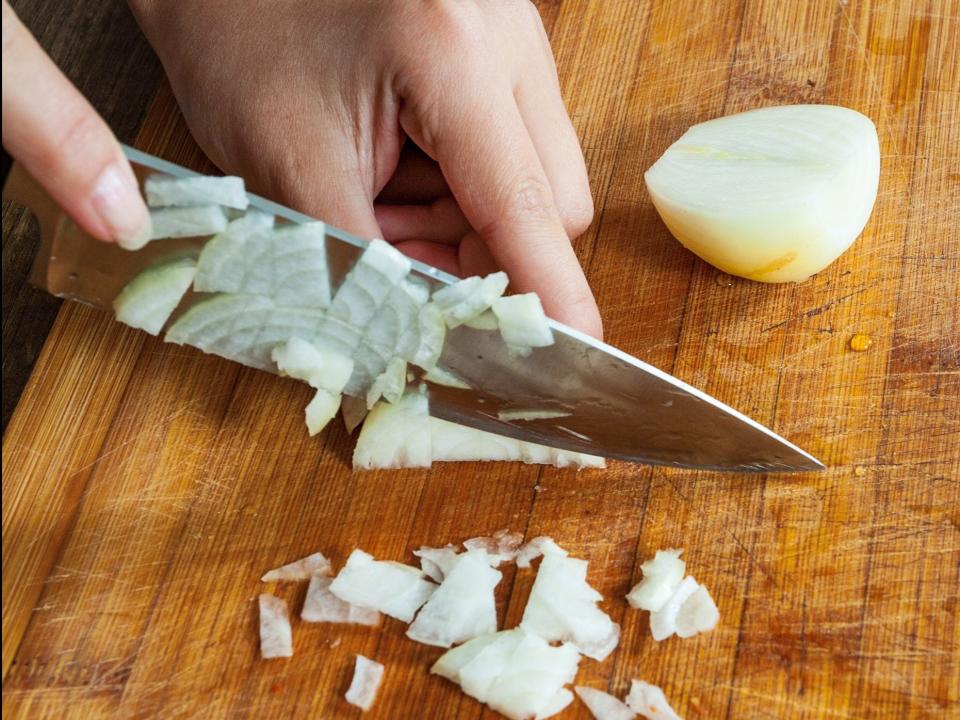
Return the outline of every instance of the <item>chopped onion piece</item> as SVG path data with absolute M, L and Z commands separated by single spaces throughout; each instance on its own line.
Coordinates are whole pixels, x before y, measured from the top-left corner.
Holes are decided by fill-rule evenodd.
M 418 609 L 427 601 L 437 586 L 426 580 L 419 569 L 398 563 L 374 560 L 372 556 L 358 549 L 350 555 L 346 565 L 335 578 L 329 589 L 335 595 L 346 602 L 361 607 L 375 610 L 409 623 Z
M 442 647 L 449 647 L 478 636 L 496 632 L 497 624 L 494 589 L 502 577 L 501 573 L 490 566 L 489 558 L 485 550 L 477 549 L 458 555 L 444 575 L 442 583 L 426 602 L 407 631 L 406 635 L 417 642 Z
M 534 538 L 520 548 L 516 556 L 516 563 L 519 568 L 529 568 L 533 560 L 542 555 L 553 554 L 561 556 L 567 556 L 567 552 L 557 544 L 552 538 L 545 536 L 539 536 Z
M 264 593 L 259 595 L 259 601 L 260 619 L 259 623 L 261 656 L 265 659 L 281 657 L 291 657 L 293 653 L 292 646 L 292 632 L 289 620 L 287 605 L 285 601 L 270 594 Z
M 433 303 L 437 305 L 447 326 L 452 329 L 478 316 L 489 309 L 494 301 L 501 297 L 508 284 L 507 274 L 497 271 L 483 278 L 477 276 L 469 277 L 434 292 L 432 298 Z
M 431 430 L 428 421 L 428 401 L 425 395 L 417 393 L 408 393 L 395 404 L 379 403 L 370 412 L 365 421 L 354 450 L 353 467 L 359 469 L 414 467 L 427 467 L 431 466 L 432 452 Z
M 279 308 L 267 297 L 223 294 L 211 296 L 194 304 L 171 325 L 164 338 L 167 342 L 190 345 L 210 353 L 259 369 L 274 371 L 276 366 L 271 357 L 274 347 L 294 337 L 301 337 L 312 342 L 323 319 L 323 311 L 315 308 Z
M 461 389 L 471 389 L 471 386 L 456 375 L 450 371 L 436 365 L 424 374 L 423 379 L 435 384 Z
M 397 357 L 389 362 L 384 372 L 375 379 L 366 396 L 367 408 L 372 408 L 381 397 L 391 403 L 396 403 L 403 394 L 407 381 L 407 363 L 402 357 Z
M 586 582 L 587 561 L 569 557 L 553 552 L 547 552 L 542 560 L 519 627 L 550 641 L 568 641 L 589 657 L 603 661 L 619 643 L 620 627 L 596 605 L 603 597 Z
M 261 582 L 279 582 L 300 581 L 309 579 L 318 574 L 324 575 L 330 573 L 331 565 L 328 559 L 321 552 L 317 552 L 300 559 L 269 571 L 261 577 Z
M 363 656 L 357 654 L 354 673 L 350 686 L 345 695 L 346 701 L 366 712 L 370 710 L 375 700 L 384 672 L 384 666 Z
M 199 237 L 213 235 L 222 231 L 227 227 L 228 220 L 220 205 L 203 205 L 205 206 L 164 208 L 150 210 L 151 232 L 151 240 L 185 237 Z
M 334 394 L 340 393 L 350 378 L 353 368 L 353 360 L 333 352 L 325 351 L 298 337 L 292 337 L 286 343 L 277 346 L 272 350 L 271 357 L 276 364 L 280 373 L 308 383 L 316 389 L 322 389 Z
M 420 559 L 421 568 L 426 575 L 436 582 L 441 583 L 457 561 L 459 555 L 453 545 L 440 548 L 422 547 L 412 553 Z
M 305 408 L 305 421 L 310 437 L 314 436 L 321 432 L 333 418 L 340 406 L 341 396 L 321 388 L 316 390 L 314 397 Z
M 661 688 L 657 686 L 638 680 L 632 680 L 631 689 L 626 699 L 627 706 L 648 720 L 683 720 L 669 705 Z
M 478 637 L 447 652 L 431 667 L 431 672 L 441 675 L 459 684 L 465 693 L 487 704 L 493 709 L 514 720 L 549 717 L 565 708 L 572 700 L 572 694 L 563 687 L 576 676 L 579 654 L 570 644 L 553 647 L 540 637 L 516 629 Z
M 344 321 L 355 328 L 364 328 L 374 317 L 376 313 L 395 287 L 404 281 L 411 267 L 409 259 L 393 247 L 381 239 L 374 239 L 369 244 L 347 275 L 343 283 L 337 291 L 330 306 L 330 312 L 333 317 Z
M 617 698 L 607 693 L 597 689 L 581 686 L 576 686 L 575 691 L 596 720 L 633 720 L 637 713 Z
M 120 294 L 114 299 L 113 304 L 117 320 L 132 327 L 144 330 L 153 336 L 159 333 L 190 287 L 196 271 L 196 262 L 191 258 L 180 258 L 155 265 L 143 271 L 124 287 Z
M 242 178 L 233 176 L 200 176 L 181 178 L 153 175 L 145 179 L 144 187 L 147 203 L 150 208 L 171 206 L 186 207 L 213 204 L 245 211 L 249 204 Z
M 359 607 L 346 602 L 340 599 L 328 589 L 334 579 L 317 574 L 311 577 L 300 618 L 307 622 L 321 622 L 355 624 L 369 626 L 379 625 L 381 618 L 380 613 L 374 610 Z
M 690 250 L 727 273 L 763 282 L 802 281 L 827 266 L 851 245 L 868 220 L 876 198 L 880 167 L 880 151 L 876 128 L 870 119 L 850 109 L 827 105 L 792 105 L 764 108 L 712 120 L 691 127 L 644 175 L 653 203 L 672 234 Z
M 428 303 L 421 308 L 418 319 L 419 331 L 419 346 L 410 360 L 416 365 L 426 370 L 432 369 L 436 364 L 440 356 L 445 341 L 446 327 L 445 323 L 438 307 L 432 303 Z
M 548 346 L 554 343 L 553 335 L 538 296 L 534 293 L 524 294 L 498 298 L 492 305 L 492 309 L 497 318 L 500 332 L 503 339 L 508 345 L 521 349 Z
M 684 577 L 686 565 L 680 558 L 682 550 L 675 549 L 657 551 L 654 558 L 641 564 L 644 579 L 629 592 L 627 599 L 631 607 L 654 612 L 661 610 L 668 600 L 676 591 Z
M 498 329 L 498 322 L 495 314 L 491 310 L 487 310 L 471 319 L 464 322 L 465 326 L 478 330 L 493 331 Z
M 677 629 L 677 619 L 681 606 L 695 593 L 699 586 L 693 577 L 687 576 L 681 583 L 659 611 L 650 614 L 650 629 L 654 640 L 659 641 L 665 640 L 675 633 Z
M 213 237 L 205 243 L 199 256 L 197 272 L 194 284 L 196 290 L 204 292 L 220 292 L 241 293 L 247 268 L 248 245 L 257 240 L 250 240 L 273 228 L 274 216 L 251 209 L 242 216 L 230 222 L 224 230 Z
M 498 412 L 498 419 L 507 422 L 517 420 L 525 421 L 543 419 L 554 419 L 564 417 L 569 417 L 573 413 L 561 411 L 528 409 L 514 409 L 510 410 L 502 410 Z
M 719 611 L 709 591 L 703 585 L 699 585 L 692 595 L 681 605 L 676 617 L 676 634 L 683 639 L 714 629 L 719 621 Z
M 529 464 L 546 464 L 558 467 L 604 467 L 604 460 L 599 457 L 557 449 L 488 432 L 436 418 L 430 417 L 429 421 L 434 461 L 522 461 Z
M 463 545 L 468 551 L 482 549 L 486 551 L 490 565 L 498 568 L 503 562 L 511 562 L 517 557 L 522 539 L 522 534 L 511 532 L 505 529 L 497 530 L 491 537 L 476 537 L 464 541 Z

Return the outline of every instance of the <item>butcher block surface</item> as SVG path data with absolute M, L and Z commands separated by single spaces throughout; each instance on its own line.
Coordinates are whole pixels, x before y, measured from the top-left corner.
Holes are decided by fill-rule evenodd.
M 385 681 L 370 718 L 474 718 L 496 716 L 427 669 L 441 651 L 409 641 L 397 620 L 376 629 L 294 622 L 294 658 L 263 662 L 258 653 L 256 595 L 266 589 L 287 598 L 297 616 L 305 585 L 262 586 L 263 571 L 321 549 L 338 567 L 356 546 L 382 558 L 413 562 L 411 551 L 505 528 L 554 538 L 574 555 L 589 560 L 589 580 L 606 598 L 602 605 L 623 628 L 620 648 L 603 663 L 584 659 L 577 682 L 623 695 L 634 677 L 661 685 L 680 715 L 690 718 L 960 718 L 960 1 L 558 1 L 538 3 L 556 54 L 564 95 L 584 149 L 596 204 L 595 222 L 575 246 L 596 293 L 610 342 L 733 405 L 817 456 L 829 469 L 815 474 L 727 475 L 610 463 L 606 470 L 571 471 L 514 464 L 444 464 L 428 470 L 354 473 L 349 466 L 353 442 L 338 421 L 312 440 L 302 424 L 310 388 L 149 337 L 77 304 L 64 303 L 3 439 L 3 711 L 18 717 L 358 717 L 343 699 L 358 652 L 386 665 Z M 838 262 L 803 284 L 764 285 L 728 277 L 692 256 L 667 234 L 644 189 L 643 172 L 692 123 L 769 104 L 834 103 L 859 110 L 877 122 L 883 166 L 877 205 L 863 235 Z M 646 616 L 623 601 L 645 559 L 666 546 L 684 548 L 689 571 L 712 591 L 722 614 L 718 629 L 692 639 L 653 642 Z M 136 147 L 202 171 L 213 171 L 188 135 L 168 88 L 161 89 L 139 133 Z M 496 592 L 502 628 L 517 624 L 536 571 L 508 568 Z M 848 347 L 857 332 L 874 340 L 864 353 Z M 559 718 L 590 717 L 577 700 Z

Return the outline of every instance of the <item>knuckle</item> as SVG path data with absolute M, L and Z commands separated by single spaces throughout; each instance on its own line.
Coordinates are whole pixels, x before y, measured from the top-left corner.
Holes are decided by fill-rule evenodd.
M 430 33 L 437 47 L 450 57 L 462 53 L 472 53 L 483 48 L 484 30 L 484 19 L 478 7 L 471 3 L 464 3 L 457 0 L 432 0 L 430 16 Z
M 552 190 L 546 180 L 532 175 L 525 175 L 515 182 L 504 201 L 504 214 L 514 220 L 519 220 L 525 217 L 546 218 L 556 215 Z

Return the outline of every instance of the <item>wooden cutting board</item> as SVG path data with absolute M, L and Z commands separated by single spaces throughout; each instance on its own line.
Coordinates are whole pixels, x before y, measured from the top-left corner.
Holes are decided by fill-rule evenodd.
M 3 709 L 23 717 L 356 717 L 342 699 L 357 652 L 386 664 L 386 681 L 371 718 L 493 717 L 427 669 L 440 652 L 405 639 L 403 625 L 389 620 L 378 630 L 294 623 L 295 658 L 268 662 L 258 658 L 255 599 L 263 570 L 320 549 L 339 564 L 355 546 L 384 558 L 412 561 L 411 550 L 504 528 L 550 536 L 590 564 L 589 579 L 605 596 L 604 608 L 624 627 L 620 649 L 604 663 L 584 660 L 577 682 L 623 694 L 634 676 L 659 684 L 686 718 L 960 718 L 960 59 L 960 4 L 956 0 L 889 2 L 555 0 L 539 4 L 556 52 L 564 93 L 587 157 L 597 209 L 595 222 L 576 246 L 603 311 L 608 340 L 754 416 L 825 461 L 831 469 L 810 475 L 724 475 L 612 464 L 606 471 L 573 472 L 511 464 L 442 465 L 427 471 L 351 473 L 351 439 L 337 422 L 315 440 L 301 426 L 308 388 L 144 336 L 80 305 L 64 304 L 3 442 Z M 691 123 L 773 103 L 834 102 L 863 111 L 878 124 L 883 156 L 880 197 L 863 237 L 837 263 L 802 285 L 767 286 L 729 278 L 682 250 L 657 219 L 641 175 Z M 639 563 L 663 547 L 683 547 L 690 572 L 712 589 L 723 616 L 717 631 L 693 639 L 652 642 L 646 615 L 627 609 L 622 597 L 640 576 Z M 211 169 L 189 137 L 168 90 L 163 90 L 142 127 L 138 147 L 201 170 Z M 502 627 L 518 622 L 534 572 L 506 570 L 497 595 Z M 874 345 L 860 354 L 847 346 L 853 333 L 868 333 Z M 280 587 L 297 612 L 305 588 Z M 562 717 L 588 717 L 577 702 Z

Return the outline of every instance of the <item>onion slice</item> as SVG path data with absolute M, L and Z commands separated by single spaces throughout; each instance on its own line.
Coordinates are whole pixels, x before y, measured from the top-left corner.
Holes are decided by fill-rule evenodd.
M 328 588 L 334 579 L 320 575 L 315 575 L 311 577 L 300 618 L 306 622 L 355 624 L 367 626 L 378 626 L 381 621 L 381 615 L 377 611 L 359 607 L 346 602 L 337 597 Z
M 129 326 L 144 330 L 153 336 L 159 333 L 190 287 L 196 272 L 196 262 L 191 258 L 178 258 L 150 267 L 143 271 L 127 284 L 113 302 L 116 319 Z
M 358 654 L 356 658 L 354 673 L 350 686 L 345 695 L 346 701 L 364 711 L 369 711 L 373 705 L 384 673 L 384 665 Z
M 603 596 L 586 582 L 587 561 L 548 551 L 543 557 L 520 624 L 521 628 L 550 642 L 559 641 L 569 642 L 590 658 L 602 661 L 613 651 L 619 642 L 620 626 L 596 606 Z
M 413 619 L 415 613 L 429 598 L 437 586 L 425 579 L 422 572 L 416 568 L 394 562 L 375 560 L 368 554 L 358 549 L 352 552 L 345 566 L 330 585 L 330 591 L 341 600 L 360 607 L 375 610 L 408 623 Z
M 596 720 L 633 720 L 637 713 L 617 698 L 600 690 L 583 686 L 576 686 L 575 692 L 585 704 L 590 712 Z
M 642 563 L 643 580 L 632 588 L 627 597 L 630 607 L 655 612 L 661 609 L 678 588 L 685 574 L 686 563 L 679 559 L 682 552 L 679 548 L 657 551 L 654 558 Z
M 218 205 L 205 205 L 193 207 L 175 207 L 155 209 L 150 210 L 151 232 L 150 240 L 186 237 L 199 237 L 211 235 L 222 232 L 227 226 L 228 220 L 222 208 Z
M 306 580 L 318 574 L 328 574 L 332 568 L 328 559 L 320 551 L 312 554 L 277 568 L 270 570 L 261 577 L 261 582 L 285 582 Z
M 267 593 L 259 594 L 259 605 L 260 617 L 259 624 L 261 655 L 264 659 L 292 656 L 292 634 L 286 601 Z
M 653 203 L 672 234 L 691 251 L 727 273 L 763 282 L 803 281 L 828 265 L 850 246 L 866 224 L 876 199 L 880 166 L 880 151 L 876 128 L 870 119 L 850 109 L 827 105 L 794 105 L 764 108 L 712 120 L 691 127 L 644 175 Z
M 502 338 L 507 344 L 525 353 L 530 348 L 548 346 L 554 343 L 553 334 L 543 310 L 539 297 L 533 293 L 498 298 L 492 303 L 492 310 L 496 317 Z
M 407 636 L 420 643 L 443 647 L 450 647 L 478 636 L 497 632 L 497 622 L 494 589 L 502 577 L 501 573 L 491 567 L 489 558 L 485 550 L 477 549 L 458 555 L 444 574 L 443 581 L 421 609 L 407 631 Z
M 425 574 L 437 583 L 441 583 L 457 561 L 459 555 L 454 545 L 448 545 L 441 548 L 422 547 L 414 551 L 414 555 L 420 558 L 421 568 Z
M 148 207 L 161 207 L 178 206 L 183 207 L 212 204 L 245 211 L 250 202 L 246 194 L 243 178 L 234 176 L 199 176 L 183 178 L 176 178 L 159 175 L 151 175 L 143 182 Z
M 638 680 L 632 680 L 631 689 L 625 701 L 628 707 L 648 720 L 682 720 L 668 703 L 662 689 L 657 686 Z
M 508 284 L 508 278 L 505 272 L 497 272 L 482 278 L 477 276 L 469 277 L 435 291 L 431 300 L 438 308 L 447 326 L 452 329 L 476 318 L 489 309 L 494 301 L 501 297 Z

